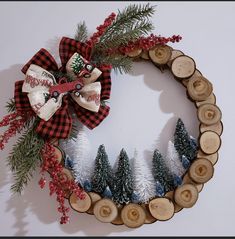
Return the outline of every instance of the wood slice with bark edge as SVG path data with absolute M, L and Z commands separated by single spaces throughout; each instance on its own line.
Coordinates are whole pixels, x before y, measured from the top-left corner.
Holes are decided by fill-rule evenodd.
M 214 168 L 211 162 L 208 160 L 204 158 L 198 158 L 192 163 L 189 169 L 189 176 L 194 182 L 199 183 L 203 183 L 203 184 L 209 181 L 213 176 L 214 172 Z
M 212 125 L 218 123 L 220 120 L 221 122 L 222 114 L 220 110 L 216 105 L 212 104 L 204 104 L 200 106 L 197 111 L 197 116 L 200 122 L 206 125 Z
M 96 218 L 100 221 L 106 223 L 112 222 L 118 215 L 118 209 L 116 205 L 112 200 L 105 198 L 103 198 L 95 203 L 93 211 Z
M 206 131 L 212 131 L 216 133 L 220 136 L 222 135 L 223 131 L 223 125 L 222 121 L 217 122 L 216 124 L 210 125 L 206 125 L 202 123 L 199 126 L 200 133 L 202 133 Z
M 176 213 L 182 210 L 184 208 L 182 207 L 177 204 L 176 203 L 174 200 L 174 191 L 170 191 L 168 192 L 163 196 L 167 198 L 168 198 L 173 202 L 174 206 L 174 212 Z
M 192 184 L 197 188 L 198 192 L 201 192 L 203 188 L 204 184 L 194 182 L 189 176 L 188 172 L 184 175 L 183 180 L 183 184 Z
M 180 206 L 185 208 L 189 208 L 193 206 L 196 202 L 198 198 L 199 193 L 198 192 L 197 188 L 192 184 L 183 184 L 183 185 L 176 188 L 174 195 L 174 199 L 176 203 Z
M 152 216 L 149 210 L 148 205 L 148 204 L 143 203 L 142 202 L 141 207 L 143 207 L 143 209 L 144 209 L 146 214 L 146 218 L 144 223 L 147 224 L 151 224 L 157 221 L 157 219 Z
M 186 55 L 181 55 L 183 56 L 179 56 L 174 59 L 171 65 L 171 71 L 174 76 L 179 80 L 191 77 L 194 73 L 196 69 L 196 64 L 194 60 L 190 57 Z
M 149 54 L 147 50 L 143 50 L 140 56 L 141 58 L 145 60 L 149 60 L 150 59 Z
M 204 77 L 202 76 L 196 76 L 190 80 L 187 85 L 187 93 L 191 100 L 194 101 L 204 101 L 212 94 L 213 88 L 212 84 Z
M 216 133 L 212 131 L 204 131 L 206 132 L 202 133 L 199 139 L 199 145 L 201 150 L 206 154 L 212 154 L 216 153 L 219 149 L 221 145 L 221 141 L 220 136 Z
M 103 198 L 97 193 L 93 192 L 88 192 L 89 197 L 90 195 L 91 200 L 91 204 L 90 208 L 85 212 L 91 215 L 94 215 L 93 211 L 95 203 L 99 200 Z
M 164 65 L 168 62 L 171 56 L 171 51 L 172 51 L 171 47 L 170 47 L 166 45 L 162 45 L 158 44 L 153 48 L 149 50 L 149 56 L 152 62 L 157 65 L 159 66 Z
M 189 80 L 193 79 L 193 78 L 198 76 L 202 76 L 202 74 L 197 68 L 194 73 L 190 78 L 186 79 L 182 79 L 181 82 L 183 85 L 183 86 L 187 87 Z
M 85 199 L 79 199 L 76 195 L 75 193 L 72 193 L 69 198 L 69 203 L 72 208 L 76 211 L 82 213 L 86 212 L 90 207 L 91 205 L 91 199 L 89 195 L 84 191 L 83 190 L 84 198 Z
M 58 176 L 62 178 L 60 179 L 70 180 L 74 180 L 74 178 L 70 170 L 69 170 L 65 168 L 63 168 L 62 171 L 62 173 Z M 62 188 L 65 194 L 65 198 L 68 199 L 69 199 L 69 198 L 71 194 L 71 192 L 69 188 L 64 188 L 66 187 Z
M 136 49 L 132 51 L 128 53 L 127 52 L 127 56 L 132 57 L 130 58 L 134 58 L 139 57 L 142 52 L 142 49 Z
M 170 58 L 168 62 L 167 63 L 168 67 L 171 67 L 171 65 L 174 59 L 179 56 L 184 55 L 184 53 L 183 52 L 179 50 L 175 50 L 173 49 L 171 53 L 172 53 Z
M 208 98 L 206 100 L 202 101 L 196 101 L 195 103 L 197 107 L 201 106 L 201 105 L 209 103 L 210 104 L 216 104 L 216 97 L 213 92 L 212 92 Z
M 164 221 L 168 220 L 172 218 L 174 214 L 174 205 L 172 201 L 168 198 L 164 197 L 160 198 L 156 198 L 150 201 L 149 204 L 149 210 L 153 217 L 154 217 L 160 221 Z
M 215 154 L 211 154 L 209 155 L 204 153 L 200 150 L 198 150 L 197 157 L 200 158 L 204 158 L 208 159 L 214 166 L 217 162 L 218 160 L 218 152 L 214 153 Z
M 135 228 L 139 227 L 144 224 L 146 218 L 146 214 L 144 209 L 138 204 L 132 203 L 128 203 L 130 204 L 125 205 L 122 210 L 121 213 L 121 217 L 123 221 L 126 226 L 131 228 Z
M 118 211 L 118 215 L 111 223 L 114 225 L 123 225 L 124 223 L 121 217 L 121 211 L 123 207 L 123 205 L 117 205 Z

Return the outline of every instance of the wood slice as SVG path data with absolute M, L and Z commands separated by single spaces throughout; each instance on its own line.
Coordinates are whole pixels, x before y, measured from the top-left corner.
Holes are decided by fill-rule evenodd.
M 148 51 L 144 50 L 143 50 L 140 56 L 142 59 L 149 60 L 150 59 Z
M 147 224 L 151 224 L 157 221 L 157 219 L 153 217 L 149 211 L 148 204 L 141 204 L 141 205 L 145 211 L 146 215 L 146 218 L 144 223 Z
M 169 199 L 173 202 L 174 206 L 174 212 L 176 213 L 182 210 L 183 208 L 177 204 L 175 203 L 174 198 L 174 191 L 170 191 L 166 193 L 164 197 L 165 197 Z
M 213 86 L 212 85 L 205 77 L 201 76 L 196 76 L 198 77 L 195 77 L 191 80 L 188 83 L 187 88 L 187 92 L 190 98 L 195 101 L 205 101 L 211 94 L 213 90 Z
M 149 210 L 152 215 L 152 216 L 161 221 L 165 221 L 168 220 L 173 217 L 174 213 L 174 205 L 172 201 L 170 199 L 166 198 L 155 198 L 149 202 Z
M 139 227 L 144 224 L 146 218 L 146 214 L 145 211 L 140 205 L 132 203 L 128 203 L 130 204 L 125 205 L 121 212 L 121 217 L 123 221 L 126 226 L 131 228 L 135 228 Z
M 93 212 L 94 206 L 97 201 L 101 199 L 101 196 L 98 194 L 94 192 L 88 192 L 89 197 L 90 195 L 91 200 L 91 204 L 90 208 L 86 211 L 87 213 L 92 215 L 94 214 Z
M 69 170 L 65 168 L 63 168 L 62 173 L 62 174 L 58 176 L 62 178 L 60 179 L 70 180 L 74 180 L 74 178 L 70 170 Z M 71 190 L 69 188 L 63 187 L 65 188 L 62 188 L 65 194 L 65 198 L 68 199 L 69 199 L 69 198 L 71 194 Z
M 63 162 L 64 154 L 63 150 L 58 146 L 54 145 L 56 159 L 57 159 L 59 163 L 62 163 Z
M 72 193 L 69 198 L 69 201 L 70 205 L 75 211 L 80 212 L 82 213 L 87 211 L 90 208 L 91 204 L 91 199 L 89 195 L 84 191 L 83 190 L 84 198 L 85 199 L 81 199 L 77 197 L 75 193 Z
M 206 131 L 212 131 L 216 133 L 221 136 L 223 131 L 223 125 L 222 121 L 217 122 L 216 124 L 210 125 L 206 125 L 202 123 L 200 124 L 199 128 L 201 133 L 205 132 Z
M 216 105 L 210 104 L 203 104 L 198 108 L 197 115 L 200 122 L 206 125 L 212 125 L 217 123 L 221 120 L 222 116 L 222 114 L 220 110 Z
M 142 49 L 135 49 L 134 51 L 127 53 L 127 57 L 128 56 L 132 58 L 138 57 L 140 55 L 142 51 Z
M 206 100 L 202 101 L 196 101 L 195 103 L 198 108 L 200 106 L 207 103 L 212 104 L 216 104 L 216 95 L 215 97 L 214 93 L 210 94 L 210 95 Z
M 214 170 L 212 163 L 208 160 L 203 158 L 198 158 L 200 159 L 195 160 L 191 165 L 189 169 L 189 176 L 194 182 L 199 183 L 205 183 L 209 181 L 213 176 Z
M 200 158 L 205 158 L 209 160 L 212 164 L 213 165 L 215 165 L 217 163 L 218 159 L 219 155 L 218 157 L 218 152 L 214 153 L 215 154 L 210 154 L 210 155 L 203 153 L 200 149 L 197 154 L 197 157 Z
M 196 202 L 198 198 L 198 193 L 199 195 L 197 188 L 192 184 L 185 184 L 179 187 L 175 190 L 174 199 L 176 203 L 180 206 L 185 208 L 189 208 L 193 206 Z
M 190 178 L 188 173 L 186 173 L 183 178 L 183 184 L 192 184 L 197 188 L 198 192 L 201 192 L 203 188 L 203 184 L 199 184 L 195 182 Z
M 153 63 L 157 65 L 165 65 L 169 60 L 171 56 L 171 52 L 172 50 L 169 46 L 165 45 L 156 45 L 155 47 L 149 50 L 149 56 Z
M 194 78 L 198 76 L 202 76 L 202 74 L 197 68 L 194 73 L 190 78 L 186 79 L 182 79 L 181 81 L 184 86 L 187 87 L 189 81 Z
M 178 50 L 172 50 L 170 59 L 169 60 L 167 63 L 168 66 L 171 67 L 172 62 L 175 58 L 179 56 L 184 55 L 184 53 L 182 51 Z
M 221 145 L 221 141 L 220 136 L 216 133 L 212 131 L 206 131 L 200 135 L 199 144 L 202 151 L 206 154 L 212 154 L 216 153 L 219 149 Z
M 174 59 L 171 66 L 171 70 L 174 76 L 179 79 L 182 79 L 191 77 L 194 73 L 196 69 L 196 65 L 194 60 L 190 57 L 185 55 L 181 56 L 179 56 Z
M 118 215 L 111 223 L 115 225 L 123 225 L 124 223 L 121 217 L 121 211 L 123 207 L 121 204 L 119 207 L 118 205 Z
M 168 192 L 163 196 L 171 200 L 173 200 L 174 196 L 174 191 L 170 191 Z
M 94 214 L 96 218 L 100 221 L 105 223 L 112 222 L 118 215 L 118 209 L 116 205 L 112 200 L 106 198 L 100 199 L 102 200 L 97 201 L 94 207 Z
M 178 205 L 179 204 L 174 203 L 174 212 L 177 213 L 179 212 L 184 208 Z

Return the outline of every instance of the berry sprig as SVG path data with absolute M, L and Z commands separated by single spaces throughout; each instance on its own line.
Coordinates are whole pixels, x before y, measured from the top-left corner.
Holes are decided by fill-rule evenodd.
M 149 35 L 151 36 L 145 37 L 141 37 L 137 40 L 128 42 L 128 44 L 120 46 L 117 48 L 112 49 L 108 49 L 107 54 L 110 55 L 116 54 L 120 54 L 124 55 L 137 49 L 148 50 L 158 44 L 162 44 L 162 45 L 166 44 L 170 42 L 173 43 L 178 42 L 183 38 L 179 35 L 174 35 L 171 37 L 167 37 L 157 36 L 153 34 Z
M 51 144 L 47 142 L 44 146 L 42 150 L 42 156 L 43 162 L 41 166 L 41 172 L 42 176 L 40 180 L 39 179 L 39 184 L 41 188 L 44 188 L 46 184 L 45 174 L 43 174 L 47 171 L 50 173 L 51 179 L 49 183 L 50 196 L 54 194 L 55 193 L 57 197 L 56 198 L 57 202 L 59 203 L 58 212 L 62 213 L 62 215 L 60 221 L 61 224 L 65 224 L 70 221 L 69 220 L 69 216 L 67 215 L 69 211 L 69 208 L 65 206 L 65 203 L 66 191 L 73 192 L 75 193 L 78 198 L 83 199 L 84 199 L 84 195 L 82 189 L 76 184 L 74 180 L 71 180 L 67 178 L 63 172 L 63 168 L 62 166 L 57 159 L 57 157 L 55 154 L 55 149 Z
M 6 131 L 5 131 L 3 135 L 0 135 L 0 150 L 3 150 L 8 142 L 10 138 L 11 138 L 21 131 L 24 127 L 25 124 L 29 119 L 33 115 L 30 113 L 25 113 L 16 112 L 6 115 L 0 123 L 0 127 L 10 126 L 9 127 Z
M 105 20 L 103 24 L 100 25 L 96 28 L 97 30 L 98 31 L 94 33 L 86 43 L 92 47 L 93 46 L 97 43 L 99 42 L 99 38 L 103 35 L 108 27 L 112 24 L 116 17 L 116 14 L 115 13 L 111 13 Z

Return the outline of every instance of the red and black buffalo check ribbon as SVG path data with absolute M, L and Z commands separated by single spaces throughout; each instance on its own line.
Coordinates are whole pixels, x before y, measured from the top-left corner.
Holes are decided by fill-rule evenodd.
M 69 105 L 73 107 L 76 114 L 80 122 L 81 122 L 89 128 L 92 129 L 99 125 L 109 113 L 110 107 L 101 105 L 98 112 L 93 112 L 83 108 L 73 101 L 72 97 L 68 94 L 63 97 L 63 101 L 62 105 L 51 118 L 47 121 L 45 121 L 42 118 L 37 126 L 36 131 L 39 135 L 45 138 L 67 138 L 71 130 L 72 124 L 72 118 L 68 109 Z M 65 37 L 60 40 L 59 52 L 62 65 L 59 69 L 55 60 L 52 56 L 47 50 L 43 48 L 38 51 L 26 65 L 22 68 L 22 72 L 25 74 L 31 64 L 37 65 L 43 68 L 48 71 L 57 71 L 66 72 L 65 68 L 68 61 L 75 52 L 77 52 L 90 62 L 91 56 L 91 47 L 84 43 Z M 32 111 L 28 98 L 27 93 L 22 92 L 22 86 L 24 81 L 17 81 L 15 84 L 15 92 L 14 97 L 17 111 Z M 111 90 L 111 79 L 110 75 L 111 67 L 102 65 L 104 66 L 99 66 L 99 70 L 102 71 L 101 76 L 96 80 L 101 82 L 101 100 L 109 99 Z

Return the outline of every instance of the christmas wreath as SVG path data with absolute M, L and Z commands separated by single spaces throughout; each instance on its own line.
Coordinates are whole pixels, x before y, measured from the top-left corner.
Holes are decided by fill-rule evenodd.
M 108 222 L 118 225 L 124 224 L 129 227 L 138 227 L 145 223 L 151 223 L 157 220 L 167 220 L 182 209 L 192 207 L 196 202 L 204 184 L 212 178 L 214 170 L 213 166 L 217 161 L 223 127 L 221 120 L 221 111 L 217 106 L 212 84 L 207 80 L 197 68 L 194 60 L 182 52 L 167 45 L 181 40 L 181 36 L 164 37 L 150 33 L 154 29 L 150 19 L 154 12 L 154 6 L 146 5 L 130 5 L 123 10 L 109 15 L 92 36 L 88 37 L 85 21 L 79 24 L 75 38 L 62 37 L 59 44 L 60 66 L 46 49 L 42 48 L 23 66 L 22 71 L 25 75 L 24 80 L 16 81 L 15 86 L 14 97 L 6 105 L 9 113 L 0 123 L 0 127 L 8 127 L 4 134 L 0 136 L 0 149 L 3 150 L 9 139 L 18 133 L 22 134 L 13 147 L 7 160 L 15 180 L 11 188 L 14 193 L 21 193 L 33 175 L 34 171 L 40 169 L 41 177 L 38 184 L 43 189 L 47 183 L 45 174 L 49 172 L 50 178 L 49 184 L 50 195 L 55 195 L 59 204 L 58 211 L 62 214 L 60 224 L 69 222 L 68 214 L 70 207 L 76 211 L 94 214 L 96 218 L 102 222 Z M 160 71 L 170 70 L 176 80 L 186 88 L 187 97 L 195 103 L 200 124 L 200 134 L 197 140 L 189 134 L 182 120 L 178 119 L 172 141 L 169 141 L 167 155 L 163 156 L 157 148 L 153 153 L 152 168 L 146 166 L 144 161 L 140 159 L 136 152 L 132 164 L 124 148 L 120 152 L 116 168 L 111 166 L 104 145 L 99 146 L 96 158 L 92 161 L 92 165 L 88 165 L 85 145 L 87 140 L 83 125 L 91 129 L 95 128 L 108 116 L 110 109 L 107 102 L 111 92 L 111 78 L 110 73 L 113 68 L 122 74 L 130 71 L 133 61 L 151 61 Z M 71 207 L 66 206 L 67 199 Z

